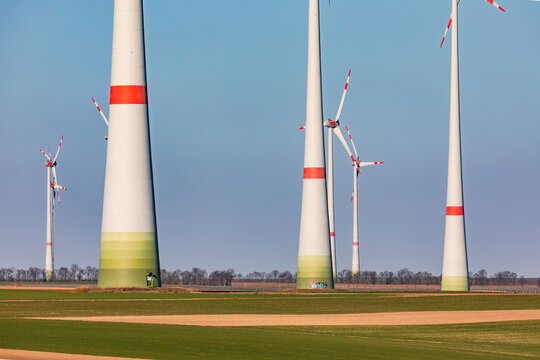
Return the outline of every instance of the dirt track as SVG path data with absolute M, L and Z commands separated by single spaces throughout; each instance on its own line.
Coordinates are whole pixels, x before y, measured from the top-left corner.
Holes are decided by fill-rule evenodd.
M 85 355 L 69 354 L 48 352 L 34 351 L 19 350 L 5 349 L 0 349 L 0 359 L 21 360 L 90 360 L 143 360 L 141 359 L 111 357 L 99 356 Z
M 408 312 L 371 313 L 359 314 L 326 314 L 292 315 L 248 314 L 213 315 L 174 315 L 152 316 L 120 316 L 41 318 L 45 319 L 83 321 L 157 324 L 205 326 L 225 327 L 230 326 L 350 326 L 373 325 L 419 325 L 452 324 L 530 320 L 540 320 L 540 310 L 495 310 L 491 311 L 442 311 Z

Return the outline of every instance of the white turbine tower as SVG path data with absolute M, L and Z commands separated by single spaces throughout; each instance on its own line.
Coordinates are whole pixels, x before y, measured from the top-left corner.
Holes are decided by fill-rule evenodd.
M 325 164 L 321 80 L 320 45 L 319 22 L 319 0 L 309 0 L 308 53 L 305 140 L 301 219 L 300 224 L 297 281 L 296 285 L 298 289 L 315 288 L 333 288 L 332 263 L 331 253 Z
M 53 159 L 52 155 L 49 148 L 49 154 L 46 153 L 40 148 L 41 153 L 46 157 L 47 161 L 45 165 L 47 169 L 47 194 L 46 227 L 46 250 L 45 273 L 45 281 L 49 281 L 53 280 L 54 270 L 53 239 L 53 226 L 54 204 L 56 196 L 59 206 L 60 202 L 59 190 L 67 190 L 66 188 L 58 184 L 56 168 L 58 156 L 61 148 L 64 136 L 62 136 L 56 153 Z
M 334 284 L 336 281 L 337 270 L 336 255 L 335 233 L 334 198 L 333 173 L 333 133 L 335 133 L 341 141 L 345 148 L 350 154 L 350 151 L 339 127 L 339 121 L 344 102 L 348 88 L 351 74 L 351 70 L 349 70 L 346 82 L 336 116 L 334 120 L 330 119 L 324 123 L 324 127 L 328 127 L 328 148 L 327 171 L 327 182 L 329 222 L 330 239 L 332 260 L 332 271 Z M 354 161 L 351 155 L 351 159 Z
M 383 162 L 364 162 L 360 161 L 356 148 L 348 127 L 346 127 L 347 132 L 353 148 L 355 155 L 353 162 L 353 194 L 351 199 L 353 202 L 353 242 L 352 265 L 352 274 L 354 275 L 359 273 L 359 247 L 358 224 L 358 176 L 360 173 L 360 168 L 367 166 L 383 164 Z M 349 150 L 349 155 L 352 157 Z
M 102 221 L 102 227 L 98 287 L 146 287 L 147 273 L 153 273 L 160 285 L 160 272 L 154 195 L 146 80 L 143 14 L 142 0 L 114 0 L 114 9 L 109 121 Z
M 459 0 L 452 0 L 452 13 L 440 46 L 442 47 L 448 30 L 453 22 L 451 48 L 451 77 L 449 143 L 448 170 L 446 216 L 444 248 L 441 291 L 469 291 L 468 263 L 467 256 L 463 201 L 460 126 L 459 74 L 458 41 L 458 6 Z M 485 0 L 504 12 L 503 8 L 491 0 Z

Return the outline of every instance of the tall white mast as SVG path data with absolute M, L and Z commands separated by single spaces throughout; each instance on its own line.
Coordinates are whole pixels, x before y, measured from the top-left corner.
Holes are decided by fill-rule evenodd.
M 332 270 L 332 274 L 333 282 L 336 283 L 337 279 L 336 249 L 335 238 L 335 225 L 334 202 L 333 168 L 333 128 L 329 126 L 328 128 L 328 132 L 327 175 L 327 192 L 328 202 L 329 224 L 330 238 L 331 252 Z
M 52 281 L 54 277 L 54 262 L 53 241 L 54 237 L 53 230 L 54 202 L 55 192 L 58 192 L 58 204 L 60 204 L 59 197 L 59 190 L 67 190 L 66 188 L 58 184 L 57 173 L 56 169 L 57 161 L 63 141 L 64 136 L 62 136 L 56 153 L 53 159 L 52 155 L 49 148 L 49 154 L 45 153 L 42 148 L 40 150 L 47 160 L 44 165 L 47 167 L 47 187 L 46 232 L 46 255 L 44 281 Z
M 358 170 L 359 168 L 355 166 L 353 169 L 353 234 L 352 269 L 352 274 L 355 275 L 360 272 L 359 261 L 359 248 L 358 225 Z
M 362 167 L 383 164 L 383 162 L 361 162 L 358 155 L 356 148 L 348 127 L 346 125 L 346 130 L 353 148 L 355 157 L 353 157 L 348 147 L 343 139 L 342 141 L 349 155 L 353 161 L 353 194 L 351 199 L 353 202 L 353 241 L 352 264 L 352 274 L 354 275 L 359 274 L 360 270 L 359 263 L 359 246 L 358 223 L 358 176 L 360 173 L 360 168 Z M 339 139 L 342 139 L 341 135 Z
M 349 69 L 348 75 L 339 106 L 334 120 L 330 119 L 324 123 L 324 126 L 328 127 L 328 148 L 327 171 L 328 200 L 329 224 L 331 247 L 333 282 L 336 283 L 337 271 L 336 255 L 335 232 L 334 200 L 333 171 L 333 134 L 335 133 L 342 142 L 345 148 L 350 155 L 350 151 L 343 137 L 339 128 L 340 121 L 340 117 L 349 83 L 351 74 L 351 70 Z M 354 160 L 351 155 L 351 159 Z
M 48 163 L 53 163 L 49 161 L 46 165 L 47 169 L 47 209 L 46 232 L 46 249 L 45 272 L 45 281 L 53 281 L 54 269 L 53 246 L 53 231 L 52 218 L 53 214 L 52 209 L 53 204 L 52 197 L 52 192 L 54 191 L 51 185 L 51 166 L 53 165 L 48 165 Z
M 305 139 L 302 203 L 299 243 L 299 250 L 297 280 L 297 288 L 301 289 L 321 287 L 333 288 L 333 284 L 331 253 L 327 195 L 323 129 L 320 50 L 319 27 L 319 0 L 309 0 L 308 58 Z
M 449 146 L 446 217 L 443 263 L 441 291 L 469 291 L 468 263 L 465 231 L 462 183 L 462 167 L 460 129 L 459 69 L 458 42 L 458 6 L 461 0 L 452 0 L 452 12 L 442 40 L 440 46 L 443 45 L 449 28 L 453 23 L 451 46 L 451 80 L 450 103 Z M 506 12 L 502 7 L 492 0 L 485 0 L 500 10 Z
M 114 0 L 113 40 L 108 138 L 102 221 L 102 227 L 98 287 L 146 287 L 146 273 L 152 272 L 158 279 L 159 284 L 160 273 L 154 200 L 152 167 L 147 98 L 143 15 L 142 0 Z
M 451 59 L 451 81 L 450 104 L 449 146 L 447 192 L 447 200 L 445 234 L 441 291 L 469 291 L 468 267 L 464 217 L 462 185 L 461 145 L 460 134 L 460 116 L 459 83 L 458 40 L 458 0 L 452 0 L 452 8 Z

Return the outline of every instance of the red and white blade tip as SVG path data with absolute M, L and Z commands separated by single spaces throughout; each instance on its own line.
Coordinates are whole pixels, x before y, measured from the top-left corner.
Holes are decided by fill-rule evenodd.
M 93 97 L 92 98 L 92 99 L 98 111 L 101 113 L 101 110 L 99 106 Z
M 445 32 L 442 39 L 440 46 L 442 48 L 444 42 L 448 31 L 450 27 L 452 22 L 452 18 L 450 17 L 449 21 L 445 30 Z
M 348 76 L 346 82 L 344 89 L 345 90 L 349 89 L 348 88 L 348 86 L 350 78 L 351 71 L 349 70 Z
M 305 129 L 305 126 L 303 126 L 298 128 L 301 130 Z
M 352 140 L 352 137 L 347 126 L 345 126 L 347 132 L 350 139 Z
M 499 5 L 492 0 L 486 0 L 486 1 L 499 9 L 504 12 L 506 12 L 506 10 L 504 9 Z

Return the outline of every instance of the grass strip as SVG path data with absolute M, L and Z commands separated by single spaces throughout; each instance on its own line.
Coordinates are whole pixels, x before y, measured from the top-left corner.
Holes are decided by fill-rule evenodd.
M 163 359 L 324 359 L 332 358 L 347 359 L 506 359 L 540 358 L 540 346 L 537 341 L 540 321 L 460 325 L 430 326 L 350 327 L 323 327 L 224 328 L 158 325 L 98 323 L 13 319 L 0 319 L 0 348 L 6 348 L 84 354 Z
M 24 299 L 4 299 L 8 296 L 0 292 L 5 297 L 0 302 L 0 318 L 31 317 L 130 315 L 237 314 L 309 314 L 352 313 L 459 310 L 501 310 L 540 309 L 540 295 L 464 295 L 442 296 L 402 297 L 394 294 L 347 293 L 343 294 L 335 293 L 327 295 L 255 294 L 170 294 L 166 297 L 162 294 L 106 294 L 107 298 L 95 298 L 104 294 L 68 294 L 76 296 L 67 299 L 64 293 L 36 291 L 40 294 L 30 294 Z

